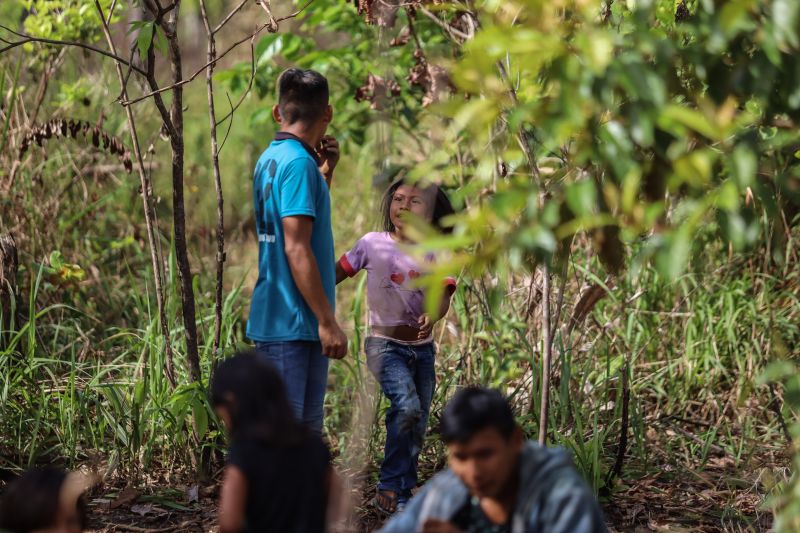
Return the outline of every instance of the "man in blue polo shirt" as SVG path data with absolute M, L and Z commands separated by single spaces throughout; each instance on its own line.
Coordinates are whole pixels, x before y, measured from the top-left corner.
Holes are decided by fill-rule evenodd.
M 278 103 L 272 110 L 281 130 L 259 159 L 255 169 L 253 187 L 255 214 L 259 246 L 259 276 L 253 293 L 246 335 L 254 341 L 261 356 L 277 367 L 283 377 L 295 414 L 315 433 L 321 433 L 329 358 L 340 359 L 346 354 L 347 340 L 335 318 L 335 258 L 332 232 L 329 189 L 339 156 L 339 146 L 334 137 L 324 135 L 332 117 L 327 80 L 319 73 L 309 70 L 289 69 L 282 74 L 278 82 Z

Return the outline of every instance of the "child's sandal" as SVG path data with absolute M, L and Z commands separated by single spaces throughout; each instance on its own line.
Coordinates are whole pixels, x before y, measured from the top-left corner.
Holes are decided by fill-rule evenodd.
M 374 507 L 382 513 L 386 515 L 391 515 L 397 512 L 399 495 L 393 491 L 385 490 L 378 490 L 372 501 Z

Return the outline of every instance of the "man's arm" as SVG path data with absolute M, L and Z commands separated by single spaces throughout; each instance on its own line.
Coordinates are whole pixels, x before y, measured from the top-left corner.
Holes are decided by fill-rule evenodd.
M 306 216 L 289 216 L 282 219 L 284 234 L 284 248 L 294 281 L 305 301 L 309 305 L 319 324 L 319 333 L 322 346 L 323 354 L 330 358 L 339 359 L 345 356 L 347 351 L 347 339 L 337 323 L 331 306 L 324 291 L 318 265 L 311 247 L 311 237 L 313 226 L 313 219 Z
M 557 476 L 555 483 L 548 489 L 548 495 L 541 512 L 539 527 L 541 531 L 546 531 L 556 533 L 606 533 L 607 529 L 597 499 L 577 472 L 572 470 L 561 469 L 560 474 L 558 470 L 550 476 Z

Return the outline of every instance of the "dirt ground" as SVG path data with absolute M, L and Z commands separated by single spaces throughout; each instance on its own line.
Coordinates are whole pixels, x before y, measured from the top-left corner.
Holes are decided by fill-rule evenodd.
M 609 529 L 613 532 L 681 531 L 692 532 L 745 531 L 768 531 L 773 517 L 764 507 L 764 486 L 769 468 L 765 466 L 744 471 L 737 470 L 729 457 L 714 457 L 697 470 L 668 464 L 652 464 L 646 472 L 643 467 L 636 480 L 619 480 L 612 495 L 601 498 Z M 158 486 L 138 489 L 107 486 L 94 490 L 89 499 L 90 532 L 216 532 L 218 485 L 210 482 L 204 485 Z M 363 533 L 378 530 L 383 520 L 369 504 L 375 490 L 374 486 L 368 486 L 353 498 L 359 502 L 349 521 L 336 529 L 335 533 Z

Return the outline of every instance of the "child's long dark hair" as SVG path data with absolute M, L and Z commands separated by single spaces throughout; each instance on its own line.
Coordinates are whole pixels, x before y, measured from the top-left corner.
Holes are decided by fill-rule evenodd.
M 32 468 L 8 486 L 0 502 L 0 530 L 17 533 L 22 533 L 39 530 L 48 530 L 54 526 L 59 512 L 61 493 L 68 474 L 62 469 L 55 467 Z M 82 496 L 75 501 L 80 530 L 86 529 L 86 506 Z
M 287 396 L 284 384 L 278 372 L 268 363 L 260 360 L 255 352 L 240 352 L 220 363 L 215 372 L 210 386 L 211 398 L 214 407 L 224 407 L 230 415 L 232 427 L 228 428 L 232 439 L 254 439 L 269 445 L 284 447 L 297 445 L 303 442 L 307 435 L 305 428 L 295 417 Z
M 433 226 L 443 233 L 452 233 L 452 227 L 446 227 L 442 225 L 442 219 L 447 216 L 456 213 L 449 199 L 444 191 L 437 184 L 430 187 L 435 187 L 436 193 L 431 222 Z M 393 197 L 398 188 L 402 185 L 409 184 L 405 179 L 401 177 L 395 181 L 389 186 L 384 195 L 382 201 L 381 208 L 383 227 L 384 231 L 394 233 L 396 229 L 390 218 L 390 211 Z M 420 186 L 423 190 L 428 188 Z

